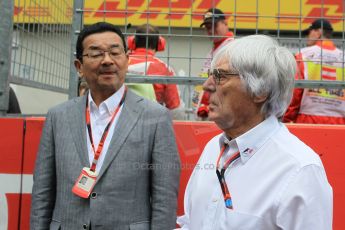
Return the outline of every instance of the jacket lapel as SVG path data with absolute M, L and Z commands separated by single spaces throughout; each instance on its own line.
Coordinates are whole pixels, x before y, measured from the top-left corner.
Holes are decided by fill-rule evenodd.
M 68 115 L 68 119 L 69 123 L 68 127 L 73 139 L 76 149 L 81 161 L 83 166 L 88 166 L 90 165 L 88 157 L 88 155 L 86 137 L 86 125 L 85 114 L 86 96 L 82 96 L 84 97 L 74 99 L 74 102 L 69 110 Z
M 139 102 L 144 99 L 137 96 L 129 90 L 128 90 L 122 110 L 118 121 L 115 127 L 113 135 L 110 143 L 108 149 L 107 154 L 105 158 L 97 180 L 98 181 L 112 162 L 119 152 L 121 147 L 125 141 L 127 137 L 137 122 L 140 115 L 142 111 L 138 105 Z

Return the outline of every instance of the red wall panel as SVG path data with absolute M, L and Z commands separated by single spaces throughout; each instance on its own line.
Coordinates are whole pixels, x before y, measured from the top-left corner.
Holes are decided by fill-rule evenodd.
M 22 173 L 23 153 L 24 120 L 21 118 L 2 118 L 0 121 L 0 193 L 0 229 L 16 230 L 19 229 L 18 223 L 19 219 L 20 201 Z
M 35 162 L 41 135 L 44 123 L 44 118 L 26 118 L 25 123 L 25 135 L 24 139 L 23 170 L 22 191 L 20 215 L 20 230 L 29 230 L 30 228 L 29 224 L 30 216 L 31 193 L 33 180 L 32 175 L 34 170 Z
M 1 185 L 0 192 L 0 213 L 4 213 L 2 203 L 5 195 L 8 206 L 6 211 L 9 215 L 6 223 L 9 230 L 16 229 L 29 229 L 29 220 L 32 180 L 32 175 L 33 171 L 40 138 L 43 126 L 44 118 L 8 119 L 0 118 L 0 130 L 4 130 L 0 134 L 0 155 L 1 159 L 0 164 L 0 179 L 6 180 L 5 187 L 3 182 Z M 341 230 L 345 229 L 345 223 L 343 207 L 345 206 L 345 166 L 344 168 L 345 156 L 344 152 L 345 146 L 345 141 L 341 139 L 345 136 L 345 126 L 309 125 L 292 125 L 288 125 L 289 130 L 320 154 L 322 160 L 325 167 L 328 178 L 333 188 L 334 194 L 334 220 L 333 229 L 337 230 Z M 180 188 L 178 200 L 178 215 L 183 214 L 183 198 L 186 184 L 193 169 L 206 143 L 214 136 L 221 132 L 216 125 L 210 122 L 185 122 L 175 121 L 174 126 L 176 140 L 182 164 L 181 175 Z M 0 215 L 0 228 L 3 227 L 3 223 Z M 24 121 L 26 123 L 25 136 L 24 133 Z

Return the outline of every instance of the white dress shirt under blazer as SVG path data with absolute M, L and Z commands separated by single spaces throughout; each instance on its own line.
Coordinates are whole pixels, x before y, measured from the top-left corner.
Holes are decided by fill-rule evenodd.
M 88 97 L 90 112 L 90 119 L 93 139 L 95 150 L 96 151 L 101 138 L 105 128 L 109 122 L 112 116 L 120 102 L 122 98 L 123 94 L 125 90 L 125 86 L 124 85 L 111 96 L 100 104 L 98 108 L 97 106 L 92 98 L 90 91 Z M 98 160 L 96 168 L 96 172 L 99 172 L 103 164 L 105 156 L 106 156 L 108 148 L 116 126 L 117 121 L 121 113 L 122 107 L 121 106 L 114 120 L 109 129 L 108 134 L 106 139 L 100 156 Z M 90 168 L 95 154 L 92 148 L 87 127 L 86 129 L 86 135 L 88 151 L 88 155 L 90 163 Z

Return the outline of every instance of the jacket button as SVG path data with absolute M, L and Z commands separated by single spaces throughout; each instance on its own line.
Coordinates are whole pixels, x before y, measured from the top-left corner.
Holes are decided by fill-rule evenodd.
M 92 194 L 91 192 L 91 197 L 92 199 L 96 199 L 97 195 L 96 191 L 95 193 L 94 191 Z
M 88 227 L 88 225 L 87 224 L 83 224 L 83 229 L 87 229 Z

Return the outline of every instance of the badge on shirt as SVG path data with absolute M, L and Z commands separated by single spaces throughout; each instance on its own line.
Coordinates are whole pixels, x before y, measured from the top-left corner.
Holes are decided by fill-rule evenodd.
M 82 170 L 80 175 L 76 181 L 72 189 L 72 192 L 78 196 L 84 198 L 88 198 L 92 190 L 95 185 L 98 173 L 97 175 L 97 173 L 90 170 L 90 168 L 86 167 L 85 166 Z

